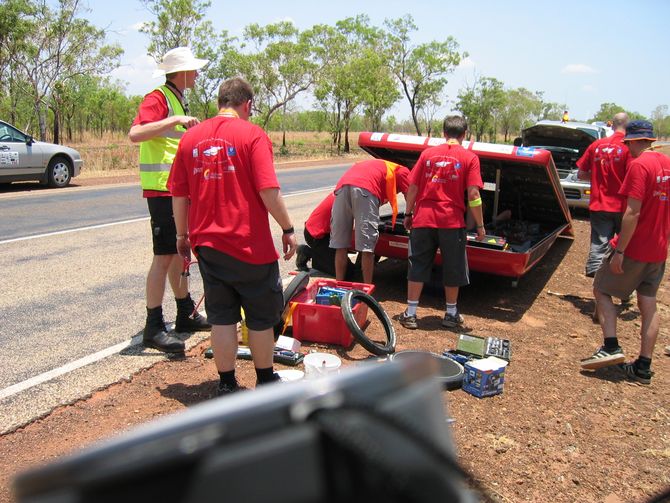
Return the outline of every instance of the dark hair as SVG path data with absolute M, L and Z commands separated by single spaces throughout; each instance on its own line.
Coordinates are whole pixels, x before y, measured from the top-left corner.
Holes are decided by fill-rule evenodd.
M 445 117 L 443 124 L 443 132 L 447 138 L 458 138 L 465 134 L 468 128 L 467 122 L 463 116 L 457 115 L 454 115 Z
M 222 83 L 219 88 L 218 99 L 218 104 L 219 108 L 229 106 L 235 107 L 253 99 L 253 90 L 249 83 L 240 77 L 236 77 L 227 80 Z

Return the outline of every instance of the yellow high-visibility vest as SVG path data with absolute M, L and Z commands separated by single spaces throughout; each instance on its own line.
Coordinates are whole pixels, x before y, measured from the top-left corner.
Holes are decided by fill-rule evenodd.
M 167 191 L 167 182 L 172 163 L 175 157 L 180 139 L 186 130 L 182 125 L 176 125 L 173 130 L 169 130 L 156 137 L 140 143 L 140 174 L 141 186 L 143 190 Z M 181 102 L 167 86 L 163 85 L 157 88 L 166 98 L 168 110 L 168 117 L 176 115 L 185 115 Z

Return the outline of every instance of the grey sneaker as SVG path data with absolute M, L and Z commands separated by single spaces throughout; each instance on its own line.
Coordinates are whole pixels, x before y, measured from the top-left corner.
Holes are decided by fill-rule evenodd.
M 401 325 L 406 328 L 411 329 L 418 329 L 417 319 L 416 315 L 408 315 L 406 311 L 399 315 L 398 319 Z
M 451 328 L 463 326 L 464 322 L 464 318 L 457 312 L 456 315 L 452 315 L 445 313 L 444 319 L 442 321 L 442 326 Z
M 630 362 L 622 364 L 620 367 L 628 379 L 638 382 L 642 384 L 649 385 L 654 374 L 651 370 L 643 370 L 636 367 L 635 362 Z
M 625 361 L 623 350 L 619 347 L 614 350 L 606 350 L 604 346 L 599 349 L 590 357 L 581 360 L 580 365 L 582 370 L 594 370 L 609 366 L 620 364 Z

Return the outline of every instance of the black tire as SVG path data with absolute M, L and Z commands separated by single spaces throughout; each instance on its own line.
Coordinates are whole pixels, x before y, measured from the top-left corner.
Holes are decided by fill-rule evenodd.
M 436 377 L 443 385 L 446 390 L 452 390 L 461 389 L 464 377 L 464 367 L 459 363 L 454 360 L 438 354 L 426 351 L 408 350 L 399 352 L 391 356 L 390 359 L 396 361 L 401 359 L 414 357 L 417 355 L 429 355 L 438 361 L 439 367 L 439 372 Z
M 307 287 L 310 277 L 309 272 L 302 271 L 296 274 L 292 280 L 283 291 L 283 305 L 282 316 L 280 320 L 274 328 L 275 340 L 281 333 L 283 329 L 285 318 L 288 314 L 287 308 L 290 304 L 290 301 L 298 294 Z
M 61 156 L 56 156 L 51 159 L 47 168 L 47 182 L 50 187 L 57 188 L 62 188 L 67 186 L 71 182 L 73 169 L 70 160 Z
M 387 314 L 378 302 L 370 295 L 360 290 L 353 289 L 346 292 L 341 301 L 341 308 L 344 319 L 347 326 L 354 337 L 364 348 L 373 354 L 379 356 L 389 355 L 395 352 L 396 338 L 395 331 L 390 319 Z M 386 333 L 387 341 L 387 345 L 381 345 L 368 338 L 356 321 L 354 315 L 352 307 L 352 302 L 355 298 L 367 305 L 378 318 L 381 322 Z

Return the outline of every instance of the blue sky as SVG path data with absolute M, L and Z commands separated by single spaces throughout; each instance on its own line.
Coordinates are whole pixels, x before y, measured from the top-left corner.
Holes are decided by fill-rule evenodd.
M 217 29 L 224 29 L 234 36 L 241 35 L 243 27 L 251 23 L 266 24 L 290 18 L 301 30 L 319 23 L 334 24 L 337 20 L 363 13 L 369 16 L 373 24 L 381 26 L 384 19 L 412 15 L 419 30 L 412 36 L 417 43 L 453 36 L 470 57 L 450 76 L 446 99 L 454 101 L 459 89 L 475 79 L 475 75 L 499 78 L 508 87 L 525 87 L 533 91 L 544 91 L 545 100 L 567 104 L 573 119 L 587 119 L 595 113 L 603 102 L 614 102 L 628 109 L 648 116 L 657 105 L 670 104 L 670 1 L 664 0 L 582 0 L 528 1 L 524 0 L 414 1 L 341 0 L 328 2 L 256 0 L 252 2 L 213 0 L 208 14 Z M 143 94 L 161 81 L 150 77 L 155 64 L 146 55 L 147 37 L 137 31 L 138 24 L 151 18 L 139 0 L 88 0 L 90 12 L 85 15 L 97 26 L 110 30 L 108 41 L 120 43 L 125 51 L 120 67 L 111 74 L 127 84 L 129 94 Z M 392 111 L 398 118 L 405 118 L 409 115 L 407 106 L 401 102 Z

